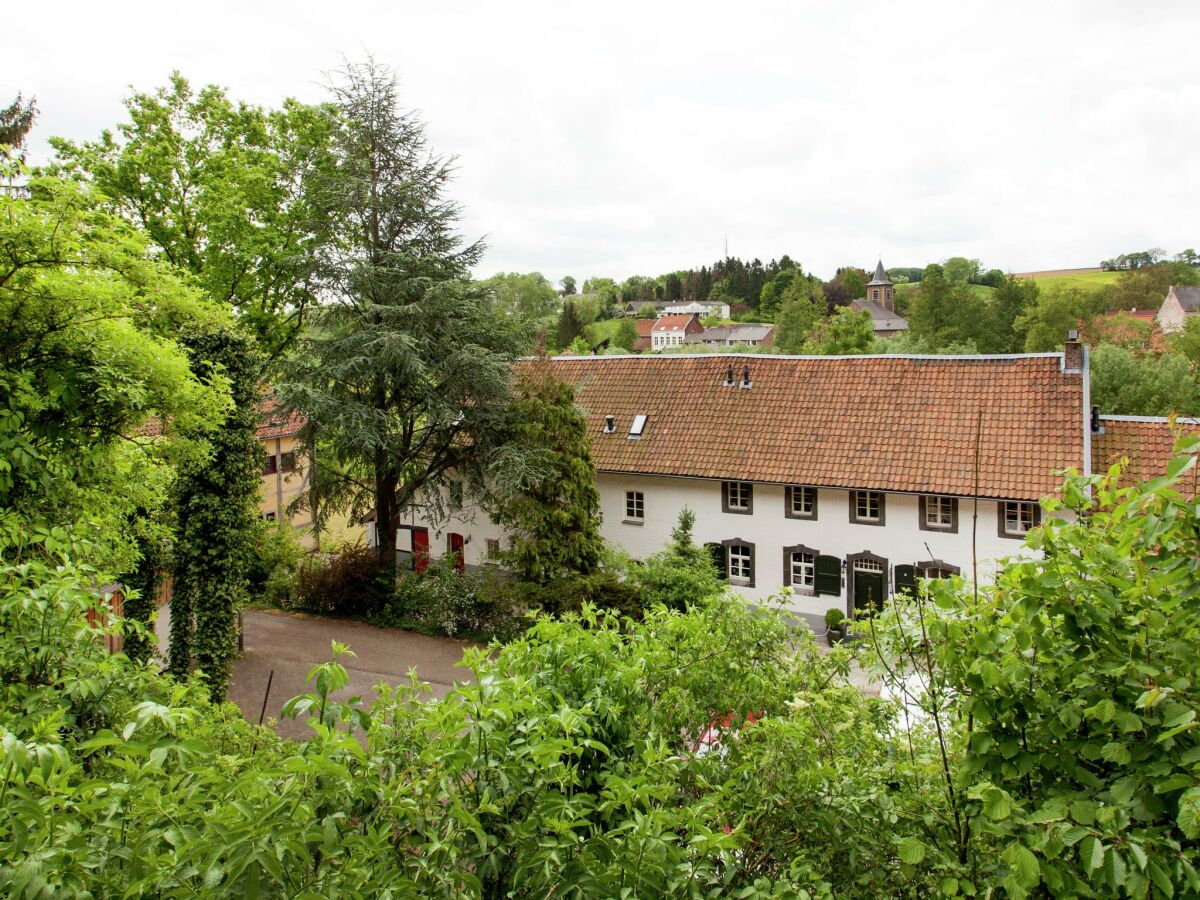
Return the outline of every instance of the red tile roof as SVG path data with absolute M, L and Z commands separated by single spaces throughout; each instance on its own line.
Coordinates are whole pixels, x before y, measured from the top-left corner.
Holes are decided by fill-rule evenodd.
M 694 314 L 673 314 L 660 316 L 653 324 L 653 331 L 681 331 L 686 330 L 695 323 L 695 330 L 702 330 L 698 316 Z
M 703 355 L 529 360 L 522 366 L 546 366 L 555 376 L 575 385 L 578 403 L 587 411 L 595 461 L 600 471 L 960 495 L 974 495 L 976 428 L 981 413 L 979 496 L 1003 499 L 1034 499 L 1057 491 L 1061 480 L 1053 471 L 1082 464 L 1082 384 L 1079 375 L 1064 375 L 1059 355 L 1003 357 L 783 357 L 756 355 Z M 634 414 L 649 416 L 644 436 L 635 440 L 625 437 Z M 604 416 L 616 416 L 617 434 L 603 435 Z M 749 365 L 752 387 L 739 387 L 745 365 Z M 732 364 L 736 385 L 722 386 Z
M 635 326 L 639 337 L 649 339 L 653 328 L 655 324 L 655 320 L 651 319 L 636 319 Z
M 1092 458 L 1094 471 L 1102 473 L 1126 457 L 1130 462 L 1121 479 L 1121 485 L 1127 485 L 1160 477 L 1166 473 L 1167 464 L 1173 456 L 1173 448 L 1176 438 L 1169 421 L 1164 418 L 1118 417 L 1100 417 L 1104 432 L 1093 436 Z M 1179 485 L 1179 489 L 1190 496 L 1199 496 L 1200 473 L 1194 467 Z M 1175 424 L 1175 431 L 1200 435 L 1200 421 L 1193 419 L 1179 419 Z
M 265 397 L 257 406 L 260 423 L 257 432 L 257 436 L 260 441 L 297 435 L 307 421 L 303 414 L 296 412 L 288 413 L 281 409 L 277 401 L 272 397 Z

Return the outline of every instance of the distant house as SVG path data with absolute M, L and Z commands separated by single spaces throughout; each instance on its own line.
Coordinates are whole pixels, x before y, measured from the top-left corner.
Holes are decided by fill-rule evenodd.
M 675 346 L 679 346 L 689 342 L 689 336 L 701 334 L 705 330 L 697 314 L 662 315 L 653 324 L 651 331 L 651 348 L 656 351 Z
M 655 324 L 655 320 L 645 319 L 639 319 L 635 321 L 638 338 L 635 341 L 631 351 L 637 353 L 644 352 L 650 350 L 652 346 L 652 337 L 651 333 Z
M 720 301 L 681 301 L 665 305 L 661 311 L 665 314 L 678 314 L 695 313 L 705 318 L 715 316 L 725 320 L 730 317 L 730 304 Z
M 666 304 L 661 301 L 651 300 L 633 300 L 623 306 L 622 311 L 625 316 L 639 316 L 647 309 L 652 309 L 656 314 L 660 314 L 663 310 Z
M 1079 331 L 1082 339 L 1090 345 L 1109 344 L 1140 352 L 1161 353 L 1165 348 L 1164 334 L 1158 324 L 1156 310 L 1129 310 L 1111 311 L 1079 322 Z
M 866 286 L 866 297 L 851 301 L 850 307 L 857 311 L 866 311 L 870 314 L 876 338 L 884 338 L 908 329 L 908 322 L 896 312 L 895 308 L 893 284 L 888 277 L 880 260 L 871 281 Z
M 1173 285 L 1169 289 L 1167 295 L 1158 311 L 1156 318 L 1160 328 L 1167 333 L 1179 331 L 1183 329 L 1186 319 L 1200 311 L 1200 287 L 1182 287 Z
M 747 323 L 736 323 L 729 325 L 722 325 L 704 329 L 702 333 L 691 337 L 688 343 L 701 343 L 707 346 L 717 347 L 754 346 L 770 347 L 773 342 L 775 326 L 771 324 Z

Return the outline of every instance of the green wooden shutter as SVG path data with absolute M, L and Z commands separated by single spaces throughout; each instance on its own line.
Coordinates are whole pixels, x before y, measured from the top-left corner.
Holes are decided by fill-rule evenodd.
M 914 565 L 896 565 L 893 569 L 894 592 L 898 594 L 901 593 L 907 593 L 916 597 L 917 589 L 916 570 Z
M 826 595 L 837 596 L 841 594 L 841 560 L 837 557 L 822 555 L 817 555 L 815 562 L 814 588 L 817 595 Z

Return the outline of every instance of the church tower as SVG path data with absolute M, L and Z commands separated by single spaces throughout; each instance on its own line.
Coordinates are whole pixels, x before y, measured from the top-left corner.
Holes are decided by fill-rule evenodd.
M 880 260 L 877 265 L 873 278 L 867 285 L 867 294 L 866 299 L 877 303 L 888 311 L 895 311 L 893 284 L 888 277 Z

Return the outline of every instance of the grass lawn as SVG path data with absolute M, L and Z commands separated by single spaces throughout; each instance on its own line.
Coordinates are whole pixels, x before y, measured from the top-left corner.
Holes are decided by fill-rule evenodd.
M 894 291 L 897 298 L 907 300 L 913 297 L 920 285 L 920 282 L 898 284 L 894 286 Z M 968 285 L 972 293 L 986 300 L 989 299 L 994 292 L 994 288 L 984 285 L 974 285 Z

